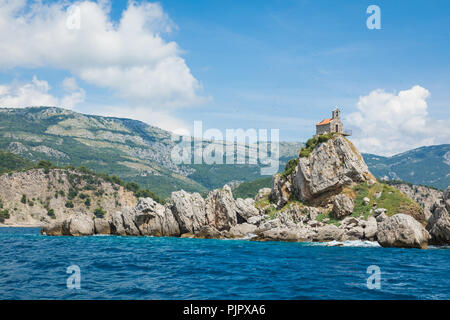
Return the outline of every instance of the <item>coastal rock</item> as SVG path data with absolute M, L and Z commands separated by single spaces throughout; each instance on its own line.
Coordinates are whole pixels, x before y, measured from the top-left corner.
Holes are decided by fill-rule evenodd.
M 276 205 L 277 209 L 283 206 L 289 201 L 291 194 L 292 190 L 292 186 L 289 180 L 285 177 L 284 178 L 281 174 L 277 174 L 273 176 L 271 195 L 270 196 L 272 200 Z
M 377 232 L 377 220 L 372 216 L 368 218 L 365 224 L 364 233 L 364 238 L 372 241 L 375 240 Z
M 41 234 L 45 234 L 49 236 L 59 236 L 63 235 L 63 221 L 56 221 L 54 222 L 49 224 L 45 226 L 41 229 Z
M 205 225 L 200 228 L 195 235 L 196 238 L 213 239 L 218 239 L 222 237 L 222 233 L 212 226 L 208 225 Z
M 79 236 L 83 236 L 90 235 L 94 234 L 94 223 L 92 217 L 84 214 L 79 214 L 69 219 L 64 221 L 62 225 L 62 229 L 63 235 Z
M 341 240 L 342 237 L 345 231 L 341 229 L 334 225 L 326 225 L 321 227 L 317 228 L 317 233 L 313 239 L 315 241 L 331 241 L 335 240 L 337 241 Z
M 255 200 L 248 198 L 244 200 L 244 199 L 239 198 L 235 201 L 237 220 L 238 223 L 248 222 L 249 219 L 255 216 L 260 216 L 260 212 L 259 211 L 255 206 Z
M 334 197 L 332 213 L 332 217 L 339 220 L 349 215 L 353 212 L 354 208 L 354 204 L 352 199 L 343 194 L 340 194 Z
M 386 247 L 420 248 L 427 248 L 427 244 L 429 237 L 428 233 L 419 222 L 409 215 L 403 214 L 397 214 L 391 217 L 378 224 L 377 239 L 381 246 Z
M 448 187 L 443 194 L 442 200 L 435 204 L 432 208 L 432 214 L 428 221 L 426 228 L 429 232 L 431 237 L 430 243 L 438 245 L 450 244 L 450 187 Z
M 244 223 L 242 224 L 238 224 L 232 227 L 231 228 L 229 231 L 229 235 L 232 237 L 242 237 L 251 234 L 255 232 L 257 228 L 256 226 L 248 223 Z
M 262 241 L 288 241 L 293 242 L 306 241 L 310 241 L 313 237 L 315 235 L 313 231 L 305 228 L 294 228 L 278 227 L 261 232 L 257 234 L 257 237 L 251 239 L 253 240 Z
M 401 191 L 405 194 L 410 198 L 417 202 L 424 210 L 425 220 L 429 219 L 432 213 L 432 208 L 435 203 L 439 203 L 443 196 L 443 192 L 429 187 L 415 185 L 401 184 L 394 184 L 393 186 Z
M 214 226 L 217 230 L 221 231 L 228 230 L 237 223 L 236 206 L 232 193 L 231 188 L 226 184 L 222 189 L 214 190 L 209 193 L 207 198 L 205 202 L 206 217 L 208 225 Z
M 355 182 L 357 183 L 365 181 L 371 177 L 371 175 L 362 157 L 350 141 L 339 134 L 324 143 L 320 143 L 310 154 L 308 157 L 300 157 L 295 173 L 294 171 L 293 187 L 294 191 L 299 199 L 309 201 L 323 193 L 339 189 L 343 186 Z
M 183 190 L 175 192 L 172 192 L 171 197 L 172 203 L 173 201 L 172 211 L 175 218 L 178 223 L 179 227 L 181 233 L 195 233 L 200 230 L 200 228 L 207 224 L 206 212 L 205 211 L 205 202 L 201 195 L 197 193 L 189 194 Z
M 139 230 L 140 234 L 154 236 L 180 236 L 180 228 L 172 212 L 169 208 L 158 203 L 149 197 L 144 199 L 140 199 L 137 205 L 134 209 L 135 224 Z
M 94 230 L 95 234 L 104 234 L 106 235 L 111 234 L 110 222 L 106 219 L 101 218 L 98 218 L 94 219 Z
M 450 215 L 445 206 L 439 206 L 435 208 L 429 220 L 426 228 L 429 232 L 431 237 L 430 243 L 437 245 L 450 244 Z

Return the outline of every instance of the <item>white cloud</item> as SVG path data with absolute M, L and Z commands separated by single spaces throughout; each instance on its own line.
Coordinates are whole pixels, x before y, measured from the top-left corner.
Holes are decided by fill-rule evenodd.
M 68 70 L 74 75 L 87 82 L 110 90 L 120 98 L 123 98 L 135 105 L 164 109 L 195 105 L 205 101 L 197 92 L 202 88 L 190 71 L 181 55 L 181 51 L 176 43 L 166 41 L 160 36 L 164 32 L 168 32 L 176 27 L 157 3 L 136 3 L 130 0 L 119 21 L 115 22 L 110 19 L 110 1 L 101 1 L 97 3 L 89 1 L 79 1 L 74 4 L 79 10 L 68 10 L 68 2 L 64 1 L 48 4 L 38 1 L 30 5 L 24 0 L 4 1 L 0 2 L 0 68 L 26 67 L 30 68 L 50 67 Z M 79 30 L 73 19 L 77 20 L 76 12 L 79 12 Z
M 371 92 L 366 96 L 361 96 L 357 104 L 358 112 L 352 113 L 345 118 L 346 125 L 355 128 L 352 138 L 360 151 L 382 155 L 391 155 L 421 146 L 446 143 L 450 140 L 450 127 L 447 120 L 436 120 L 428 117 L 428 106 L 426 100 L 430 94 L 428 90 L 417 85 L 410 89 L 401 91 L 397 94 L 378 89 Z
M 65 82 L 72 82 L 72 87 L 66 87 L 67 95 L 59 99 L 48 92 L 51 88 L 47 81 L 42 80 L 38 80 L 35 75 L 30 83 L 21 84 L 16 82 L 6 85 L 0 85 L 0 107 L 8 107 L 21 108 L 31 106 L 64 106 L 70 109 L 74 107 L 75 105 L 84 101 L 85 94 L 83 89 L 78 88 L 74 80 L 66 79 L 63 83 L 63 87 Z
M 131 109 L 125 106 L 111 106 L 105 109 L 99 110 L 96 113 L 103 116 L 108 116 L 124 118 L 130 118 L 139 120 L 160 128 L 166 130 L 173 132 L 181 130 L 186 131 L 190 131 L 190 125 L 184 121 L 177 118 L 172 115 L 167 111 L 161 110 L 149 110 L 148 108 L 140 107 L 136 107 Z

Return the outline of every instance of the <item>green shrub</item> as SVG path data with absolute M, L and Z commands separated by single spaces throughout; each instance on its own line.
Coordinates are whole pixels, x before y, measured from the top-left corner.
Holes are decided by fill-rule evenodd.
M 87 197 L 84 203 L 87 207 L 90 207 L 91 203 L 91 200 L 88 196 L 88 199 Z
M 65 207 L 70 208 L 74 208 L 74 205 L 72 201 L 68 201 L 65 203 Z
M 281 172 L 281 176 L 285 178 L 291 174 L 295 169 L 298 164 L 298 158 L 293 159 L 289 160 L 287 164 L 286 165 L 285 170 L 282 174 Z
M 98 218 L 103 218 L 106 213 L 106 211 L 105 211 L 101 208 L 96 208 L 94 211 L 94 215 Z
M 8 210 L 6 208 L 5 210 L 1 210 L 0 213 L 0 221 L 2 224 L 5 220 L 10 218 L 10 215 Z
M 56 219 L 55 212 L 54 214 L 54 209 L 48 209 L 47 214 L 49 216 L 53 219 Z
M 78 194 L 78 190 L 75 188 L 71 188 L 70 190 L 69 188 L 68 198 L 69 200 L 73 200 Z
M 27 199 L 25 194 L 23 194 L 21 200 L 22 203 L 25 204 L 27 203 Z

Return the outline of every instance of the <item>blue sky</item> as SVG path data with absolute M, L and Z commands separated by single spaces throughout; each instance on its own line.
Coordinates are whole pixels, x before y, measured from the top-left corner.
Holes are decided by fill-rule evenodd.
M 50 87 L 46 93 L 62 101 L 65 90 L 61 84 L 64 79 L 73 78 L 77 85 L 72 90 L 82 90 L 83 95 L 72 109 L 83 112 L 134 117 L 168 129 L 174 129 L 177 125 L 190 127 L 194 120 L 203 120 L 205 128 L 279 128 L 281 140 L 304 141 L 314 133 L 315 122 L 329 116 L 334 105 L 340 106 L 348 127 L 354 129 L 356 143 L 367 152 L 391 154 L 422 145 L 448 142 L 450 137 L 446 123 L 450 117 L 450 1 L 444 1 L 255 1 L 168 0 L 159 2 L 163 17 L 147 25 L 151 34 L 157 33 L 165 43 L 176 43 L 178 50 L 172 55 L 184 59 L 186 81 L 173 85 L 173 91 L 163 95 L 144 95 L 137 101 L 131 97 L 135 91 L 132 86 L 127 93 L 119 87 L 119 82 L 105 81 L 105 74 L 98 76 L 85 71 L 78 71 L 76 63 L 84 64 L 84 59 L 93 59 L 92 66 L 99 62 L 89 56 L 53 63 L 56 58 L 47 53 L 42 53 L 42 59 L 31 62 L 25 58 L 19 61 L 12 59 L 0 64 L 0 83 L 8 88 L 19 87 L 36 77 L 38 81 L 46 81 Z M 369 30 L 366 25 L 366 8 L 372 4 L 379 5 L 381 12 L 381 30 Z M 106 16 L 118 25 L 122 15 L 129 5 L 127 1 L 113 1 Z M 399 122 L 408 122 L 410 111 L 414 120 L 400 129 L 393 122 L 386 126 L 374 111 L 378 108 L 385 110 L 385 115 L 397 117 Z M 29 1 L 14 17 L 34 11 Z M 365 129 L 369 123 L 376 123 L 381 130 Z M 388 137 L 389 145 L 384 153 L 381 145 Z M 182 92 L 177 90 L 185 84 L 192 89 Z M 411 141 L 405 141 L 403 137 L 411 131 Z M 127 57 L 126 64 L 140 57 Z M 169 25 L 171 32 L 160 31 Z M 435 127 L 439 132 L 430 131 L 428 127 Z M 414 90 L 415 85 L 427 91 Z M 122 76 L 132 82 L 134 78 Z M 407 98 L 401 98 L 403 90 Z M 139 9 L 140 3 L 133 4 Z M 139 104 L 139 112 L 134 109 Z

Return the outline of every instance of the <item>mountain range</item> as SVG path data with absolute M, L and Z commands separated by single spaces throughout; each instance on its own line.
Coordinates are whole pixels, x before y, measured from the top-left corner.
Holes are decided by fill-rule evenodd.
M 133 181 L 163 197 L 169 196 L 172 191 L 183 189 L 189 192 L 202 192 L 221 187 L 225 184 L 236 185 L 243 182 L 261 179 L 261 169 L 265 166 L 257 161 L 257 164 L 247 164 L 252 155 L 247 151 L 255 146 L 236 143 L 235 153 L 242 151 L 246 152 L 246 164 L 177 164 L 172 160 L 171 153 L 176 143 L 171 133 L 137 120 L 81 114 L 73 111 L 54 107 L 30 107 L 21 109 L 0 108 L 0 148 L 30 160 L 48 160 L 57 165 L 65 165 L 84 166 L 95 171 L 118 176 L 126 181 Z M 376 177 L 407 181 L 417 184 L 429 185 L 443 189 L 450 184 L 450 145 L 439 145 L 412 150 L 392 157 L 385 157 L 368 154 L 363 155 L 368 166 Z M 297 157 L 299 149 L 304 145 L 300 142 L 280 142 L 280 162 L 279 171 L 283 171 L 288 160 Z M 222 145 L 227 143 L 219 141 L 201 140 L 203 149 L 216 143 Z M 270 181 L 269 175 L 265 180 Z

